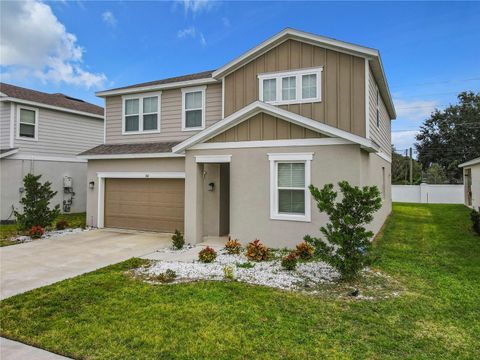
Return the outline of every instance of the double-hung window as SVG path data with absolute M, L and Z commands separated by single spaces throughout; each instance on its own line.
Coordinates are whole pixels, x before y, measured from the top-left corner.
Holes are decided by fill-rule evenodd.
M 271 199 L 271 219 L 280 220 L 304 221 L 309 222 L 311 218 L 310 194 L 308 188 L 310 181 L 310 165 L 313 155 L 312 153 L 294 153 L 292 154 L 269 154 L 270 166 L 271 187 L 270 191 Z
M 123 134 L 133 134 L 159 132 L 160 130 L 160 109 L 161 93 L 151 93 L 147 94 L 123 96 Z
M 38 110 L 33 108 L 22 107 L 18 107 L 17 117 L 18 119 L 17 138 L 20 139 L 34 140 L 38 140 Z
M 259 96 L 260 100 L 274 105 L 304 103 L 321 102 L 321 75 L 324 68 L 312 68 L 286 72 L 270 73 L 258 75 L 259 81 Z
M 205 128 L 205 94 L 206 86 L 191 88 L 186 88 L 182 89 L 182 131 L 188 131 L 201 130 Z

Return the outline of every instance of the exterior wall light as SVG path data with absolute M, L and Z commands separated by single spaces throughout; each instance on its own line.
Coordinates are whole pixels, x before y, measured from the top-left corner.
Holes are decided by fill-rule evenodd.
M 208 191 L 214 191 L 215 186 L 216 185 L 212 182 L 208 184 Z
M 94 181 L 90 181 L 89 183 L 89 187 L 90 189 L 94 189 L 95 183 Z

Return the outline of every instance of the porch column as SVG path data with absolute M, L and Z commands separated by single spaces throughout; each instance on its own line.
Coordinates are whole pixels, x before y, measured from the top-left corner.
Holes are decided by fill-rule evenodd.
M 203 164 L 195 162 L 195 157 L 187 153 L 185 159 L 185 238 L 186 242 L 194 244 L 201 242 L 203 237 L 203 172 L 204 168 Z

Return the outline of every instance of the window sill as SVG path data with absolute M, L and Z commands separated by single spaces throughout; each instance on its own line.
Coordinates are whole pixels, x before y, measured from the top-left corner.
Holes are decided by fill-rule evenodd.
M 149 134 L 153 134 L 160 133 L 160 130 L 153 130 L 151 131 L 124 131 L 123 130 L 122 135 L 136 135 Z
M 186 132 L 191 131 L 200 131 L 205 129 L 205 128 L 203 125 L 202 127 L 188 128 L 182 128 L 182 131 Z
M 317 103 L 321 102 L 321 99 L 319 98 L 314 98 L 312 99 L 292 100 L 269 101 L 265 101 L 265 103 L 272 105 L 285 105 L 298 104 L 313 103 Z
M 311 220 L 310 216 L 304 215 L 284 214 L 272 214 L 270 217 L 271 220 L 293 221 L 300 222 L 311 222 Z

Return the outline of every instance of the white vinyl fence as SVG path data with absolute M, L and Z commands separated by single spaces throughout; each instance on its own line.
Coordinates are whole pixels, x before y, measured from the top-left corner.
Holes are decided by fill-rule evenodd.
M 428 203 L 462 204 L 464 203 L 464 185 L 435 185 L 422 183 L 421 185 L 392 185 L 392 201 L 397 202 Z

